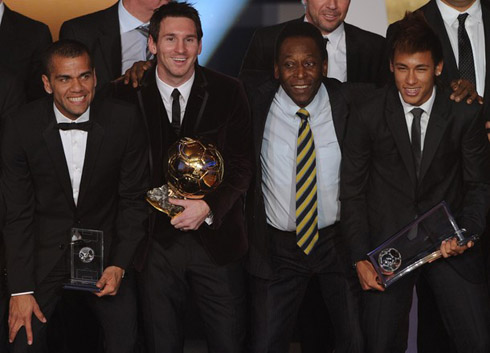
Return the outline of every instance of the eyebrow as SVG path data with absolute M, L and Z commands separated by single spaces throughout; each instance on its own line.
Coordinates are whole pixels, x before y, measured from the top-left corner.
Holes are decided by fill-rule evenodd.
M 58 74 L 60 75 L 56 75 L 55 78 L 71 78 L 74 77 L 66 74 Z M 91 70 L 87 70 L 87 71 L 81 73 L 78 77 L 81 77 L 88 74 L 92 74 L 92 71 Z

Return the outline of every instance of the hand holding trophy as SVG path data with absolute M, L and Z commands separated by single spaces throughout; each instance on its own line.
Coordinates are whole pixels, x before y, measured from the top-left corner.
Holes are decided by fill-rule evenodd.
M 152 189 L 147 192 L 146 200 L 155 208 L 160 211 L 166 213 L 171 219 L 183 211 L 181 206 L 174 205 L 169 202 L 169 198 L 190 199 L 201 199 L 205 195 L 216 188 L 222 181 L 224 174 L 224 162 L 221 155 L 214 145 L 210 144 L 205 144 L 198 140 L 187 137 L 183 137 L 169 148 L 168 171 L 167 175 L 168 183 L 156 188 Z

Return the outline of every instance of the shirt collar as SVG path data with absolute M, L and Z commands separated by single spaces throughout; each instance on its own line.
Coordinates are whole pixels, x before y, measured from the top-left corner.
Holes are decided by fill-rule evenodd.
M 3 0 L 0 4 L 0 24 L 2 23 L 3 15 L 5 10 L 5 6 Z
M 472 6 L 465 11 L 461 12 L 453 8 L 440 0 L 435 0 L 438 7 L 442 17 L 444 21 L 448 26 L 452 26 L 458 23 L 457 19 L 460 14 L 464 13 L 468 13 L 468 19 L 471 19 L 477 23 L 482 22 L 482 13 L 480 0 L 476 0 L 472 5 Z
M 142 25 L 148 24 L 142 22 L 127 11 L 124 6 L 122 0 L 120 0 L 118 6 L 118 14 L 120 30 L 120 34 L 126 33 Z
M 310 121 L 315 119 L 322 111 L 322 107 L 327 103 L 329 103 L 329 97 L 325 86 L 321 84 L 320 88 L 311 102 L 304 108 L 309 112 L 310 116 Z M 300 107 L 289 97 L 284 89 L 280 86 L 276 94 L 277 99 L 284 112 L 293 117 L 297 117 L 296 114 Z
M 55 116 L 57 123 L 72 123 L 74 122 L 79 123 L 89 121 L 90 109 L 90 107 L 78 118 L 74 120 L 68 118 L 61 113 L 58 108 L 57 108 L 55 103 L 53 103 L 54 111 Z
M 192 87 L 195 77 L 195 71 L 190 79 L 178 87 L 173 87 L 169 85 L 163 81 L 159 78 L 157 70 L 155 70 L 156 80 L 157 86 L 161 96 L 164 101 L 168 102 L 174 89 L 177 88 L 179 91 L 183 100 L 185 106 L 189 98 Z
M 342 22 L 334 31 L 323 37 L 327 37 L 329 41 L 333 48 L 338 48 L 338 46 L 343 36 L 345 31 L 344 27 L 344 23 Z
M 416 108 L 420 108 L 424 110 L 424 112 L 428 114 L 430 116 L 431 112 L 435 99 L 436 93 L 436 88 L 434 85 L 433 90 L 431 96 L 426 102 L 419 106 L 414 106 L 405 102 L 402 97 L 399 91 L 399 95 L 400 99 L 405 115 L 409 113 L 412 109 Z

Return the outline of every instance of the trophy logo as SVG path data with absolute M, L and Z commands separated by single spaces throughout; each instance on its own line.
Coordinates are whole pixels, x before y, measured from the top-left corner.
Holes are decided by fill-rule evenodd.
M 183 211 L 183 207 L 172 204 L 168 201 L 169 197 L 183 199 L 201 199 L 208 193 L 216 189 L 223 179 L 224 173 L 224 162 L 220 153 L 213 144 L 206 144 L 196 139 L 185 137 L 182 138 L 169 148 L 168 169 L 167 179 L 168 183 L 156 188 L 152 189 L 147 192 L 146 200 L 156 209 L 167 214 L 171 218 L 177 215 Z
M 79 252 L 79 256 L 80 260 L 84 263 L 89 263 L 93 261 L 95 257 L 95 253 L 93 249 L 89 247 L 83 247 Z
M 397 249 L 393 248 L 388 248 L 383 250 L 379 253 L 378 260 L 378 264 L 384 271 L 389 272 L 394 272 L 399 269 L 402 263 L 402 257 L 400 253 Z

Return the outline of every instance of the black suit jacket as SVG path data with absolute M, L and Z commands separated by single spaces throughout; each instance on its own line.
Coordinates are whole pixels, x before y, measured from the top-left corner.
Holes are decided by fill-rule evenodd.
M 357 27 L 344 22 L 346 38 L 347 58 L 347 82 L 379 83 L 378 74 L 381 68 L 382 60 L 382 54 L 384 50 L 385 40 L 382 36 L 363 30 Z M 275 43 L 279 34 L 286 24 L 293 22 L 304 22 L 304 17 L 272 26 L 266 27 L 256 30 L 250 44 L 242 64 L 240 75 L 246 70 L 262 70 L 273 72 Z
M 450 82 L 461 77 L 456 63 L 456 59 L 440 12 L 435 0 L 431 0 L 419 9 L 424 15 L 427 21 L 439 38 L 442 44 L 444 65 L 440 78 L 445 85 L 449 85 Z M 482 16 L 484 29 L 485 43 L 485 48 L 490 49 L 490 11 L 486 6 L 482 6 Z M 484 104 L 484 113 L 488 121 L 490 118 L 486 115 L 489 111 L 490 89 L 490 74 L 488 71 L 490 60 L 490 55 L 486 55 L 486 64 L 487 70 L 485 80 L 485 86 L 484 97 L 486 97 Z M 399 24 L 396 22 L 388 27 L 387 34 L 387 42 L 391 43 L 395 34 L 399 31 Z M 391 47 L 388 44 L 387 48 Z M 385 68 L 388 69 L 388 64 Z
M 98 84 L 98 88 L 102 88 L 107 83 L 115 79 L 121 75 L 122 64 L 121 43 L 118 12 L 118 1 L 112 6 L 103 10 L 83 16 L 69 20 L 63 23 L 60 30 L 60 39 L 72 39 L 77 40 L 85 44 L 92 53 L 96 70 Z
M 72 188 L 61 139 L 54 114 L 52 98 L 48 97 L 28 104 L 7 120 L 1 151 L 3 168 L 1 183 L 7 206 L 6 225 L 4 229 L 9 287 L 11 293 L 31 291 L 47 276 L 69 247 L 71 239 L 70 228 L 75 227 L 103 230 L 104 234 L 104 245 L 106 265 L 115 265 L 126 269 L 130 266 L 136 247 L 145 234 L 145 222 L 148 213 L 144 195 L 148 188 L 147 149 L 144 129 L 136 107 L 123 102 L 108 100 L 93 102 L 90 109 L 91 129 L 88 133 L 86 151 L 77 206 L 74 202 Z
M 45 93 L 41 79 L 42 71 L 42 65 L 41 61 L 43 53 L 52 41 L 51 34 L 48 27 L 42 23 L 29 18 L 11 10 L 5 4 L 5 11 L 0 26 L 0 66 L 14 74 L 23 82 L 26 96 L 29 101 L 42 97 Z
M 273 79 L 265 73 L 259 71 L 255 72 L 247 71 L 242 75 L 251 107 L 252 115 L 255 162 L 255 176 L 247 196 L 247 220 L 249 239 L 250 244 L 247 267 L 251 274 L 263 278 L 272 278 L 273 274 L 271 261 L 272 255 L 268 235 L 264 201 L 262 190 L 262 169 L 260 163 L 260 155 L 265 125 L 272 101 L 279 87 L 279 81 Z M 349 108 L 348 104 L 350 100 L 344 86 L 337 79 L 324 78 L 323 83 L 327 90 L 330 100 L 336 135 L 342 149 L 343 141 Z
M 146 124 L 150 148 L 151 187 L 158 187 L 165 183 L 168 157 L 168 148 L 181 137 L 191 137 L 213 143 L 222 154 L 225 162 L 224 180 L 218 188 L 204 197 L 214 216 L 212 225 L 203 224 L 196 232 L 217 264 L 225 264 L 244 256 L 248 246 L 245 228 L 244 209 L 244 200 L 253 172 L 250 113 L 244 91 L 240 83 L 235 79 L 196 65 L 196 74 L 187 105 L 180 132 L 180 137 L 176 135 L 169 122 L 166 111 L 156 84 L 155 68 L 147 72 L 140 89 L 136 90 L 128 86 L 120 84 L 115 87 L 117 96 L 138 103 Z M 165 214 L 154 211 L 150 220 L 150 234 L 166 248 L 179 233 L 170 223 L 170 219 Z
M 403 110 L 396 87 L 390 85 L 367 104 L 362 106 L 350 115 L 345 141 L 341 177 L 341 200 L 344 232 L 351 243 L 353 261 L 358 261 L 366 258 L 366 254 L 415 218 L 445 199 L 456 218 L 459 226 L 467 229 L 470 234 L 481 234 L 485 226 L 485 217 L 490 199 L 490 154 L 479 104 L 466 105 L 449 101 L 449 91 L 438 89 L 426 132 L 419 178 L 416 177 L 407 126 Z M 478 246 L 462 255 L 447 259 L 464 276 L 474 282 L 483 280 L 481 259 Z

